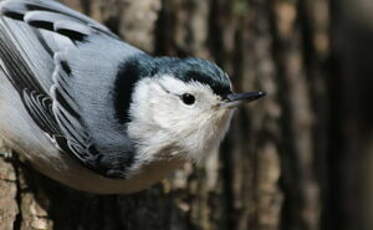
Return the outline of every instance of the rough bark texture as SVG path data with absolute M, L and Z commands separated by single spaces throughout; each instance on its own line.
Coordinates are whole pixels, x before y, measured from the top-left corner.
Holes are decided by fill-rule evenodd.
M 353 17 L 342 20 L 350 6 L 347 0 L 223 0 L 63 0 L 67 4 L 104 23 L 128 42 L 156 55 L 187 56 L 196 56 L 215 61 L 230 74 L 237 92 L 261 88 L 269 94 L 265 99 L 237 111 L 228 136 L 222 146 L 221 151 L 199 166 L 188 164 L 168 179 L 148 190 L 137 194 L 125 196 L 100 196 L 74 191 L 37 173 L 17 154 L 0 157 L 0 230 L 53 229 L 106 229 L 139 229 L 143 230 L 160 229 L 242 230 L 247 229 L 264 230 L 371 229 L 371 205 L 359 213 L 365 199 L 372 203 L 368 191 L 373 191 L 368 175 L 373 158 L 370 154 L 372 150 L 371 108 L 362 111 L 364 98 L 371 94 L 371 84 L 363 84 L 367 79 L 355 81 L 354 76 L 373 72 L 368 58 L 364 70 L 357 61 L 357 57 L 371 53 L 357 44 L 367 44 L 368 34 L 354 33 L 369 27 L 371 37 L 373 25 L 361 23 L 358 29 L 346 26 L 353 21 Z M 353 154 L 357 151 L 364 153 L 358 158 Z M 365 0 L 358 0 L 356 5 L 364 5 Z M 356 45 L 348 45 L 349 39 L 354 40 Z M 373 12 L 367 6 L 364 12 Z M 364 135 L 358 132 L 364 126 Z M 354 180 L 357 175 L 364 179 Z M 358 10 L 349 12 L 356 15 Z M 363 22 L 370 21 L 362 17 Z

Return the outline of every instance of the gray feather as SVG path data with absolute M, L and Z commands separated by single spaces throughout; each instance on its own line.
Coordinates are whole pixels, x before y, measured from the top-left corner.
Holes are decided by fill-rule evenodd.
M 5 0 L 0 5 L 0 13 L 7 16 L 13 17 L 23 18 L 25 13 L 37 10 L 38 11 L 42 11 L 57 12 L 68 16 L 72 19 L 76 19 L 87 25 L 91 26 L 103 32 L 110 34 L 114 37 L 117 37 L 109 29 L 90 18 L 74 10 L 73 10 L 58 2 L 53 0 Z
M 71 154 L 87 167 L 105 176 L 124 178 L 126 168 L 133 160 L 133 146 L 127 135 L 125 128 L 116 122 L 113 101 L 113 93 L 115 78 L 121 63 L 132 56 L 143 52 L 121 41 L 105 27 L 91 19 L 54 1 L 28 0 L 8 0 L 0 3 L 0 12 L 11 19 L 0 17 L 0 64 L 1 68 L 20 95 L 28 112 L 38 126 L 56 141 L 59 148 Z M 80 37 L 84 37 L 84 42 L 74 41 Z M 33 26 L 44 30 L 35 29 L 27 25 Z

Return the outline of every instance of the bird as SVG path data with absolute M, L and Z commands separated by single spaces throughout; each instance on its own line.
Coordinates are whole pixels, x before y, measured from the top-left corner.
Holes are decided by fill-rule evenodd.
M 68 187 L 85 192 L 100 194 L 128 194 L 142 191 L 160 181 L 187 162 L 201 162 L 212 152 L 218 149 L 229 128 L 235 108 L 265 96 L 263 91 L 235 93 L 228 74 L 215 64 L 207 60 L 195 57 L 182 57 L 154 56 L 123 41 L 105 26 L 85 15 L 57 1 L 51 0 L 5 0 L 0 3 L 0 137 L 4 142 L 18 153 L 38 171 Z

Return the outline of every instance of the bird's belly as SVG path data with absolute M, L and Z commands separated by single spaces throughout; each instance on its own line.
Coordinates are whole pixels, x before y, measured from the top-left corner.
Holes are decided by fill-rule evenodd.
M 183 165 L 184 162 L 176 161 L 170 161 L 158 162 L 146 165 L 134 175 L 127 179 L 114 179 L 105 177 L 95 173 L 88 169 L 69 157 L 57 152 L 47 152 L 37 152 L 26 150 L 19 146 L 15 146 L 16 151 L 27 156 L 28 160 L 36 170 L 61 183 L 78 190 L 92 193 L 103 194 L 128 194 L 141 191 L 160 181 L 176 169 Z M 53 157 L 59 153 L 59 157 Z
M 35 168 L 39 171 L 60 182 L 77 190 L 93 193 L 102 194 L 128 194 L 138 192 L 143 190 L 160 181 L 176 169 L 183 165 L 184 162 L 176 161 L 170 161 L 158 162 L 147 165 L 140 169 L 136 175 L 134 175 L 127 179 L 113 179 L 101 176 L 82 166 L 68 157 L 59 159 L 62 164 L 68 165 L 68 167 L 58 169 L 51 167 L 46 167 L 42 165 L 38 162 L 34 164 Z
M 39 171 L 44 174 L 64 184 L 79 190 L 95 193 L 105 194 L 124 193 L 133 193 L 144 189 L 157 182 L 182 164 L 181 162 L 172 161 L 162 162 L 158 162 L 147 166 L 137 174 L 127 180 L 119 179 L 112 179 L 101 176 L 86 168 L 66 154 L 59 152 L 51 141 L 33 121 L 29 116 L 22 103 L 18 95 L 12 86 L 0 71 L 0 136 L 9 147 L 17 151 Z
M 36 170 L 49 177 L 61 183 L 78 190 L 92 193 L 103 194 L 127 194 L 137 192 L 145 189 L 158 182 L 183 164 L 185 162 L 168 160 L 168 161 L 157 162 L 147 165 L 142 168 L 138 169 L 136 174 L 127 179 L 114 179 L 105 177 L 97 174 L 76 161 L 66 154 L 58 151 L 47 140 L 35 141 L 26 136 L 16 135 L 10 130 L 6 132 L 13 137 L 17 136 L 17 140 L 13 139 L 8 136 L 4 138 L 11 148 L 26 158 Z M 0 135 L 3 135 L 3 130 L 0 126 Z

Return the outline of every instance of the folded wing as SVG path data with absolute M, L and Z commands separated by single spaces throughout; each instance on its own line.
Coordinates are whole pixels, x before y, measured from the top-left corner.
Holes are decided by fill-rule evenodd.
M 28 112 L 37 125 L 50 137 L 63 152 L 69 153 L 89 168 L 104 176 L 122 178 L 126 177 L 126 171 L 134 161 L 133 147 L 123 127 L 119 126 L 110 114 L 115 114 L 111 105 L 113 95 L 112 90 L 119 67 L 126 59 L 143 53 L 143 52 L 121 41 L 104 26 L 89 18 L 55 1 L 31 0 L 8 0 L 0 3 L 0 11 L 2 15 L 0 19 L 0 67 L 19 94 Z

